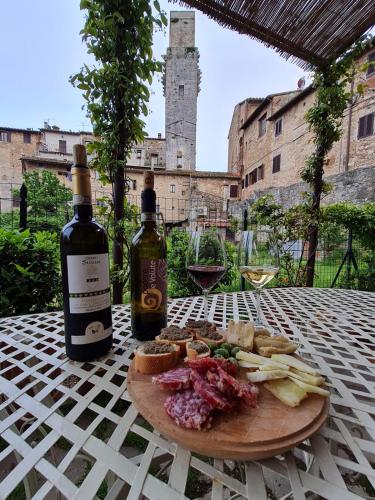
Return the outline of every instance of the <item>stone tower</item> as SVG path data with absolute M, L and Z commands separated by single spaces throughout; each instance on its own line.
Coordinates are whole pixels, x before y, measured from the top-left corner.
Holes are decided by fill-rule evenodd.
M 196 132 L 197 110 L 197 99 L 200 81 L 200 72 L 198 64 L 200 54 L 195 46 L 195 13 L 190 11 L 170 11 L 169 47 L 164 58 L 165 62 L 164 77 L 165 115 L 166 163 L 166 168 L 170 170 L 178 169 L 195 170 L 196 166 Z

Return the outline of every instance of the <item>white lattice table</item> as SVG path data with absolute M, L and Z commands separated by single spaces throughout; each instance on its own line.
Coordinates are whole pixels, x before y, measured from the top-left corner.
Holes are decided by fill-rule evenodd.
M 58 312 L 0 319 L 0 498 L 4 499 L 14 491 L 19 492 L 25 487 L 26 495 L 35 499 L 48 498 L 88 499 L 95 498 L 123 498 L 136 499 L 142 496 L 163 500 L 188 497 L 275 499 L 275 476 L 286 495 L 296 499 L 319 497 L 342 500 L 373 495 L 375 486 L 375 377 L 374 362 L 375 294 L 338 290 L 310 289 L 273 289 L 265 292 L 263 302 L 265 316 L 271 324 L 300 341 L 302 355 L 312 360 L 327 379 L 331 394 L 330 418 L 324 428 L 308 441 L 284 455 L 258 462 L 236 463 L 197 456 L 167 440 L 152 430 L 137 413 L 126 392 L 126 377 L 136 343 L 131 337 L 128 306 L 114 306 L 115 345 L 111 354 L 104 359 L 90 363 L 71 362 L 65 357 L 62 314 Z M 210 305 L 210 319 L 223 326 L 231 319 L 251 319 L 255 312 L 253 293 L 243 293 L 212 295 Z M 201 318 L 203 306 L 201 297 L 172 300 L 169 308 L 170 322 L 182 325 L 188 318 Z

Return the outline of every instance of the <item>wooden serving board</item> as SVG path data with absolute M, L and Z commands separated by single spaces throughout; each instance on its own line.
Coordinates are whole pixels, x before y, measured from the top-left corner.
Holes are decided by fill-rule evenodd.
M 211 428 L 207 431 L 200 431 L 181 428 L 167 415 L 163 405 L 166 398 L 170 393 L 151 383 L 152 376 L 141 374 L 135 370 L 133 362 L 129 369 L 127 380 L 127 386 L 131 399 L 142 416 L 156 429 L 164 436 L 177 443 L 185 448 L 200 454 L 217 458 L 239 460 L 252 460 L 270 457 L 284 452 L 292 448 L 306 439 L 318 430 L 324 423 L 328 415 L 329 405 L 329 398 L 325 398 L 316 394 L 310 394 L 297 408 L 292 408 L 285 405 L 259 384 L 258 407 L 254 409 L 250 408 L 234 414 L 219 413 L 214 415 Z

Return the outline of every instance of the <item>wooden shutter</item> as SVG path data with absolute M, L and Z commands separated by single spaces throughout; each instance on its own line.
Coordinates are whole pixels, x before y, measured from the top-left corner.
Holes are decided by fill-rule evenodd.
M 358 138 L 360 138 L 364 137 L 365 133 L 366 117 L 367 116 L 364 116 L 359 119 L 358 130 Z
M 375 72 L 375 52 L 372 52 L 368 57 L 368 63 L 367 76 L 370 76 L 374 74 Z
M 281 161 L 281 155 L 278 155 L 273 158 L 273 162 L 272 173 L 276 173 L 280 171 Z
M 233 198 L 237 198 L 238 196 L 238 185 L 230 185 L 230 197 Z

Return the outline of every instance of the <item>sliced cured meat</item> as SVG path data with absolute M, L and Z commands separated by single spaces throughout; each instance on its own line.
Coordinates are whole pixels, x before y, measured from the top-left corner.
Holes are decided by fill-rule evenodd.
M 232 397 L 240 397 L 241 385 L 239 381 L 230 375 L 224 370 L 218 366 L 216 374 L 209 371 L 206 373 L 206 377 L 209 382 L 213 385 L 222 393 Z
M 228 361 L 224 359 L 216 358 L 211 358 L 205 357 L 207 358 L 201 358 L 193 360 L 188 360 L 187 363 L 189 367 L 194 369 L 200 373 L 205 374 L 208 370 L 215 371 L 219 366 L 224 370 L 231 375 L 236 375 L 237 371 L 237 367 L 235 364 Z
M 196 371 L 192 369 L 191 375 L 191 379 L 193 382 L 193 387 L 195 392 L 201 396 L 209 405 L 213 409 L 218 409 L 224 411 L 229 411 L 233 410 L 236 405 L 236 400 L 228 398 L 222 394 L 206 380 Z
M 170 395 L 167 399 L 164 404 L 167 413 L 179 426 L 190 429 L 195 429 L 200 430 L 209 428 L 212 418 L 211 414 L 212 408 L 196 393 L 192 390 L 187 390 Z
M 160 374 L 156 376 L 152 377 L 152 383 L 156 384 L 167 390 L 178 391 L 183 389 L 187 389 L 192 387 L 192 383 L 190 379 L 191 368 L 177 368 Z
M 238 382 L 240 383 L 241 388 L 239 394 L 240 399 L 241 397 L 241 402 L 245 404 L 246 406 L 253 407 L 253 408 L 257 406 L 257 398 L 259 391 L 257 387 L 253 384 L 243 381 Z

